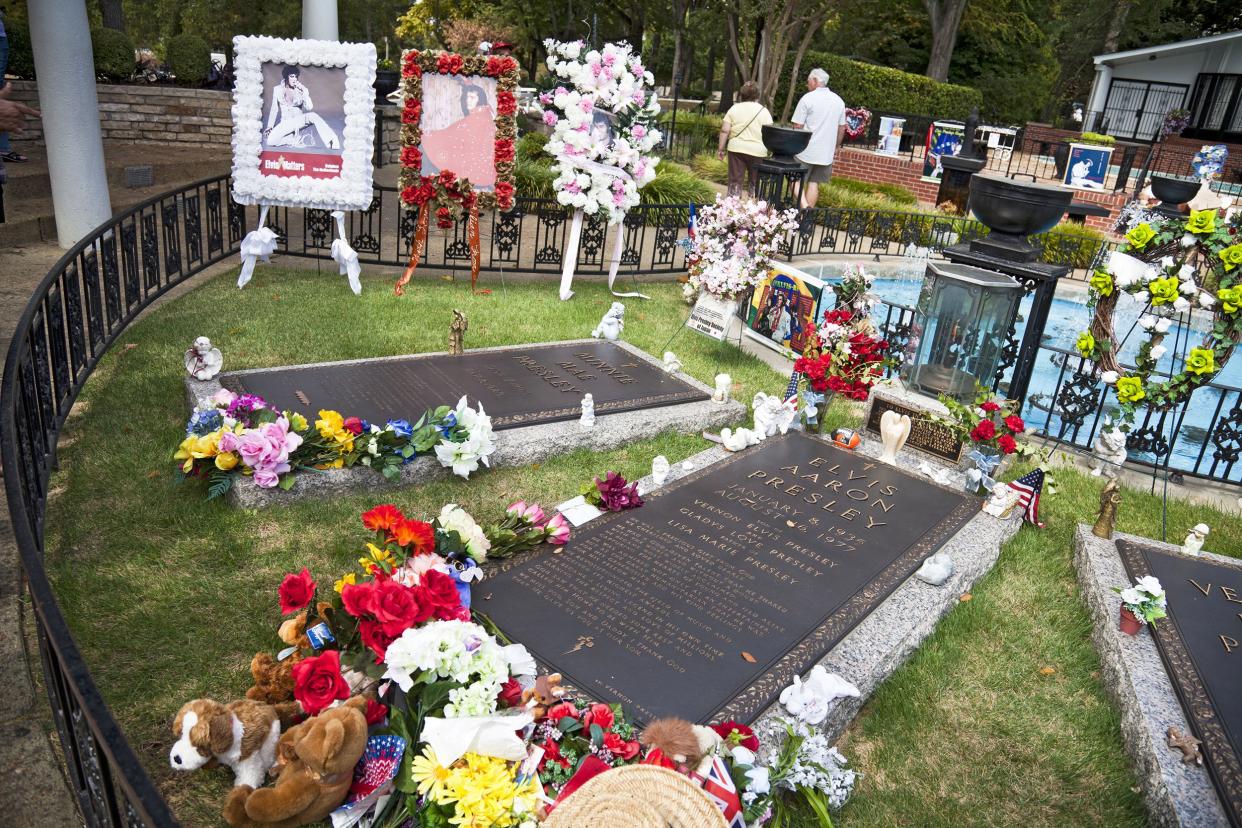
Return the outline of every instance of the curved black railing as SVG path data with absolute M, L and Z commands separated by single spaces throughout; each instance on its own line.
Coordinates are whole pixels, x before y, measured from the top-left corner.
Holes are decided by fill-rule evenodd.
M 44 679 L 74 793 L 88 826 L 174 826 L 178 823 L 106 705 L 61 612 L 43 566 L 44 520 L 49 478 L 56 466 L 56 442 L 74 401 L 105 352 L 137 316 L 159 298 L 202 271 L 234 255 L 256 212 L 231 202 L 227 175 L 203 180 L 144 202 L 108 220 L 65 254 L 39 284 L 18 321 L 6 359 L 0 393 L 0 456 L 15 540 L 30 591 Z M 981 231 L 976 222 L 908 213 L 820 209 L 787 242 L 788 255 L 903 255 L 915 248 L 938 249 Z M 607 272 L 615 232 L 625 232 L 620 270 L 627 274 L 674 272 L 684 269 L 685 206 L 639 206 L 617 230 L 589 218 L 584 227 L 577 269 L 585 274 Z M 484 269 L 559 273 L 571 211 L 553 202 L 521 199 L 512 213 L 484 217 Z M 348 234 L 364 263 L 403 265 L 408 252 L 411 218 L 397 208 L 396 189 L 378 188 L 370 209 L 349 215 Z M 326 258 L 331 252 L 331 218 L 326 211 L 278 209 L 272 213 L 286 255 Z M 470 266 L 463 228 L 455 227 L 429 245 L 423 261 L 430 266 L 454 269 Z M 909 335 L 909 308 L 890 308 L 884 327 L 892 340 Z M 1103 244 L 1095 251 L 1073 250 L 1073 257 L 1094 259 L 1108 249 Z M 1043 241 L 1053 261 L 1060 255 L 1054 241 Z M 1238 429 L 1238 403 L 1235 397 L 1231 428 Z

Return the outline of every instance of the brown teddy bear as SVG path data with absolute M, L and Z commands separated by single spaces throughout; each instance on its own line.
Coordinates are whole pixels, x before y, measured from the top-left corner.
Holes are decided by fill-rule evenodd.
M 566 693 L 565 689 L 561 687 L 562 676 L 558 672 L 538 677 L 533 686 L 522 691 L 521 698 L 523 705 L 537 722 L 547 714 L 548 709 L 562 700 Z
M 312 646 L 306 632 L 307 614 L 305 610 L 282 622 L 278 630 L 278 636 L 282 642 L 296 649 L 288 657 L 279 660 L 265 652 L 257 653 L 252 660 L 251 669 L 254 685 L 245 694 L 248 699 L 273 705 L 293 699 L 294 681 L 292 677 L 292 667 L 303 659 L 302 651 Z M 320 602 L 316 607 L 319 618 L 328 624 L 333 607 L 329 602 Z
M 366 699 L 355 697 L 341 706 L 324 711 L 289 730 L 281 736 L 277 760 L 280 770 L 274 786 L 255 789 L 246 784 L 233 788 L 225 803 L 224 818 L 232 828 L 294 828 L 324 819 L 342 803 L 351 785 L 355 766 L 364 753 L 368 736 L 368 728 L 365 718 Z

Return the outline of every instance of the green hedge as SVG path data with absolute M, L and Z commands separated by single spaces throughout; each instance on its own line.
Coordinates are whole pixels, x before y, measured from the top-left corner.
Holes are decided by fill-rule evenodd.
M 177 83 L 181 85 L 197 85 L 206 79 L 211 69 L 211 58 L 210 47 L 206 40 L 193 33 L 183 33 L 170 38 L 166 46 L 166 62 L 176 78 Z
M 938 82 L 924 76 L 852 60 L 824 52 L 808 51 L 801 62 L 799 85 L 805 83 L 805 76 L 814 68 L 822 68 L 830 74 L 829 86 L 852 108 L 865 107 L 873 111 L 894 112 L 931 118 L 965 119 L 972 107 L 983 107 L 983 93 L 970 87 Z M 785 78 L 774 102 L 774 109 L 778 114 L 783 107 L 788 89 L 788 72 L 784 72 Z
M 110 80 L 127 80 L 134 72 L 136 61 L 134 45 L 129 36 L 124 32 L 108 28 L 102 28 L 92 31 L 92 46 L 96 76 L 101 76 Z
M 24 23 L 6 23 L 6 30 L 9 43 L 9 58 L 6 73 L 24 79 L 34 79 L 35 71 L 32 48 L 28 29 Z

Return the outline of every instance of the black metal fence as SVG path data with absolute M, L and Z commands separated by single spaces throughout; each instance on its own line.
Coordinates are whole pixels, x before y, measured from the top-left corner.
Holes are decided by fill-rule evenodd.
M 56 444 L 71 406 L 105 352 L 135 318 L 154 301 L 203 270 L 233 257 L 257 213 L 231 201 L 228 178 L 218 176 L 154 198 L 115 216 L 65 254 L 36 288 L 18 323 L 6 359 L 0 395 L 0 451 L 13 530 L 32 599 L 44 680 L 74 792 L 88 826 L 162 826 L 178 824 L 106 705 L 62 615 L 43 566 L 44 519 L 49 478 L 56 465 Z M 793 257 L 831 255 L 900 256 L 917 249 L 935 250 L 983 231 L 976 222 L 910 213 L 816 209 L 805 214 L 801 229 L 787 240 L 787 253 Z M 605 273 L 611 233 L 625 233 L 621 269 L 626 274 L 672 273 L 684 269 L 685 206 L 648 206 L 635 209 L 619 229 L 588 219 L 577 261 L 581 273 Z M 514 212 L 484 217 L 484 267 L 490 271 L 559 272 L 571 211 L 554 203 L 520 199 Z M 378 188 L 370 209 L 349 215 L 348 236 L 365 264 L 404 265 L 409 251 L 410 215 L 398 209 L 395 189 Z M 1222 388 L 1207 442 L 1189 472 L 1234 481 L 1239 429 L 1239 390 Z M 272 212 L 286 255 L 327 258 L 331 242 L 331 217 L 324 211 L 279 209 Z M 428 266 L 459 270 L 470 266 L 463 228 L 457 226 L 429 243 L 423 262 Z M 1049 261 L 1094 259 L 1108 247 L 1066 249 L 1051 235 L 1039 240 Z M 885 322 L 886 334 L 897 343 L 909 335 L 910 309 L 893 306 Z M 1086 446 L 1097 425 L 1086 421 L 1100 405 L 1077 402 L 1082 411 L 1068 440 Z M 1052 395 L 1057 406 L 1067 407 L 1084 382 L 1081 368 Z

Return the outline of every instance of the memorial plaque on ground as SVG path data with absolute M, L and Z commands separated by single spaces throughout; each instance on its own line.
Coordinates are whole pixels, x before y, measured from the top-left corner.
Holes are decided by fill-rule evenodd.
M 594 341 L 523 346 L 516 348 L 470 352 L 457 356 L 442 354 L 297 366 L 232 373 L 220 376 L 222 385 L 236 392 L 257 394 L 278 408 L 303 411 L 330 409 L 380 424 L 391 418 L 414 418 L 430 407 L 455 404 L 462 395 L 468 396 L 472 405 L 481 402 L 496 429 L 578 418 L 583 395 L 592 393 L 596 415 L 706 400 L 710 395 L 612 342 Z
M 899 414 L 909 415 L 911 419 L 911 430 L 906 443 L 907 447 L 919 450 L 954 464 L 960 462 L 964 447 L 963 442 L 955 437 L 949 428 L 930 419 L 926 411 L 910 406 L 903 405 L 890 399 L 876 396 L 872 402 L 865 429 L 878 435 L 880 431 L 880 421 L 884 413 L 891 410 Z
M 1149 574 L 1155 576 L 1166 590 L 1169 618 L 1156 622 L 1153 635 L 1195 735 L 1202 741 L 1201 749 L 1225 810 L 1233 825 L 1242 826 L 1242 568 L 1118 539 L 1116 547 L 1129 575 L 1135 579 Z
M 720 717 L 752 722 L 793 678 L 815 663 L 979 511 L 978 502 L 801 433 L 790 433 L 729 457 L 653 492 L 641 508 L 603 516 L 578 529 L 560 554 L 542 549 L 499 565 L 487 581 L 486 597 L 474 604 L 514 640 L 521 641 L 546 665 L 587 694 L 622 704 L 639 723 L 670 714 L 703 723 Z

